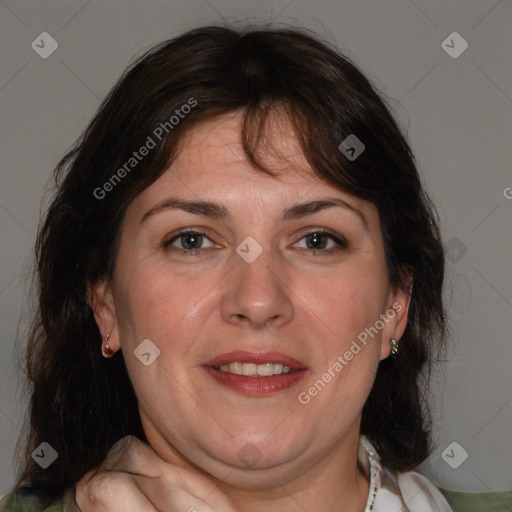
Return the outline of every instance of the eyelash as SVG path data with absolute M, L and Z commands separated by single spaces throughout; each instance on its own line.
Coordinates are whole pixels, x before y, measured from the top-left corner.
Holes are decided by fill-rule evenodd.
M 336 243 L 338 247 L 327 249 L 304 249 L 308 251 L 332 254 L 340 250 L 348 249 L 349 243 L 343 238 L 326 229 L 314 229 L 304 234 L 299 240 L 299 241 L 314 234 L 321 235 L 319 236 L 325 235 Z M 162 247 L 166 249 L 176 240 L 188 234 L 201 235 L 211 241 L 211 239 L 203 232 L 199 230 L 184 230 L 179 232 L 170 239 L 163 242 Z M 202 249 L 194 249 L 188 250 L 184 249 L 180 249 L 173 247 L 172 251 L 184 256 L 198 256 L 202 255 Z

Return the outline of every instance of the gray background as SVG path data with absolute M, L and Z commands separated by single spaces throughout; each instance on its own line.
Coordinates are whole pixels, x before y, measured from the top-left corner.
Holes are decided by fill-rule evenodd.
M 231 0 L 144 1 L 48 1 L 2 0 L 0 4 L 0 241 L 0 322 L 2 329 L 0 384 L 0 495 L 7 493 L 14 481 L 12 457 L 26 403 L 13 357 L 24 345 L 23 326 L 30 307 L 26 294 L 33 245 L 43 199 L 54 166 L 83 130 L 103 98 L 132 58 L 156 43 L 197 25 L 227 20 L 274 21 L 305 26 L 324 35 L 352 57 L 389 99 L 412 144 L 427 186 L 440 213 L 444 241 L 450 251 L 446 292 L 453 334 L 448 361 L 435 380 L 437 450 L 420 469 L 436 483 L 452 489 L 482 491 L 512 490 L 512 384 L 511 380 L 512 350 L 508 321 L 512 318 L 511 241 L 512 180 L 511 165 L 512 101 L 512 4 L 510 0 L 389 0 L 383 1 L 351 0 L 281 0 L 241 3 Z M 46 30 L 60 45 L 50 57 L 44 60 L 30 47 L 33 40 Z M 455 60 L 440 45 L 455 30 L 470 44 L 467 50 Z M 465 449 L 469 458 L 461 463 Z

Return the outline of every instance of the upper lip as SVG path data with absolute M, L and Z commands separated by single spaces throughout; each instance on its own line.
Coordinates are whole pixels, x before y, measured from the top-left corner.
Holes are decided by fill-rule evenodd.
M 204 366 L 215 367 L 236 362 L 252 363 L 256 364 L 273 363 L 283 364 L 283 366 L 287 366 L 295 370 L 306 369 L 306 365 L 300 361 L 296 359 L 281 353 L 273 351 L 261 352 L 252 352 L 240 350 L 225 353 L 215 357 L 204 364 Z

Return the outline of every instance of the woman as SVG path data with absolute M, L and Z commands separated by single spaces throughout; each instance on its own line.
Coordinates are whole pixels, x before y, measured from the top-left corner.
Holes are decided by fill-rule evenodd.
M 203 27 L 156 46 L 132 65 L 107 97 L 86 132 L 56 169 L 56 194 L 41 227 L 36 244 L 40 307 L 30 334 L 27 361 L 32 388 L 29 437 L 19 482 L 0 510 L 40 510 L 56 499 L 67 510 L 210 511 L 450 511 L 437 488 L 413 469 L 432 451 L 426 401 L 428 369 L 443 347 L 447 332 L 442 295 L 444 256 L 434 208 L 424 190 L 410 150 L 390 112 L 363 74 L 334 48 L 302 29 Z

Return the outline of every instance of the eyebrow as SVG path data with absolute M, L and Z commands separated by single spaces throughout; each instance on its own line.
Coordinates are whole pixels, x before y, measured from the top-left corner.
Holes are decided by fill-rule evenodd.
M 142 223 L 152 216 L 167 210 L 180 210 L 204 217 L 216 219 L 224 219 L 230 216 L 228 209 L 223 206 L 213 202 L 200 200 L 194 201 L 181 199 L 172 197 L 156 205 L 147 211 L 141 219 L 140 223 Z M 368 231 L 368 223 L 366 218 L 361 211 L 343 200 L 339 198 L 326 198 L 303 203 L 298 203 L 284 210 L 279 220 L 285 220 L 300 219 L 331 207 L 340 207 L 356 213 L 363 223 L 366 230 Z

